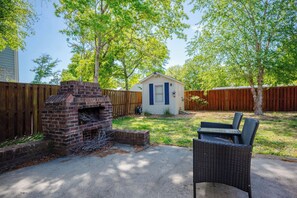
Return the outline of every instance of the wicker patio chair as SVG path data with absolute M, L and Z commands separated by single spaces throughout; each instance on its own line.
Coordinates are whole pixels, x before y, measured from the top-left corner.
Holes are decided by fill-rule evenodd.
M 218 123 L 210 122 L 201 122 L 201 127 L 206 128 L 222 128 L 237 129 L 239 128 L 241 120 L 242 120 L 243 114 L 242 112 L 235 112 L 233 120 L 233 123 L 231 124 Z
M 231 124 L 218 123 L 210 122 L 201 122 L 201 128 L 216 128 L 233 129 L 239 129 L 240 124 L 243 116 L 243 113 L 241 112 L 235 112 L 234 114 L 233 123 Z M 198 133 L 198 137 L 200 140 L 201 136 L 205 136 L 203 137 L 206 138 L 211 137 L 209 138 L 215 137 L 219 139 L 221 139 L 222 138 L 227 140 L 232 138 L 234 142 L 238 143 L 238 141 L 237 136 L 233 136 L 224 134 L 203 134 L 199 133 L 199 127 L 197 131 Z
M 251 164 L 252 148 L 254 137 L 259 125 L 259 121 L 255 119 L 247 118 L 245 121 L 242 132 L 239 137 L 239 143 L 237 144 L 231 142 L 227 142 L 218 140 L 193 139 L 193 179 L 194 197 L 196 197 L 196 183 L 207 182 L 223 183 L 224 184 L 236 187 L 248 193 L 249 197 L 252 197 L 250 177 L 250 168 Z

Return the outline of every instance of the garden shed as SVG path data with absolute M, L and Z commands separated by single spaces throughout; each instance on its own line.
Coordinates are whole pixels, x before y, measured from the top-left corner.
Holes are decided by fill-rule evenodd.
M 140 81 L 142 85 L 142 104 L 143 112 L 154 114 L 162 114 L 170 112 L 172 114 L 177 115 L 180 110 L 184 111 L 184 84 L 179 81 L 171 77 L 156 72 Z

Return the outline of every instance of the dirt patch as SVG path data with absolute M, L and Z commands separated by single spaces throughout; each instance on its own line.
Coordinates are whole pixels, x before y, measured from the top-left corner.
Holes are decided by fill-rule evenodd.
M 281 158 L 282 161 L 290 162 L 297 163 L 297 159 L 291 158 Z
M 143 146 L 134 145 L 134 151 L 135 153 L 140 152 L 148 148 L 149 146 L 149 145 Z M 150 146 L 151 146 L 152 145 L 150 145 Z
M 253 157 L 258 158 L 270 159 L 275 160 L 279 160 L 287 162 L 297 163 L 297 158 L 288 157 L 284 157 L 271 155 L 255 154 L 254 156 L 253 154 Z
M 174 118 L 172 119 L 179 118 L 191 118 L 193 117 L 198 113 L 194 111 L 185 111 L 184 113 L 176 115 L 169 116 L 159 115 L 151 115 L 147 116 L 141 115 L 132 115 L 116 118 L 117 119 L 121 119 L 126 117 L 141 118 L 169 118 L 167 119 Z
M 161 144 L 155 143 L 151 143 L 150 146 L 153 147 L 159 146 Z
M 106 150 L 101 150 L 95 151 L 91 154 L 97 156 L 98 156 L 102 158 L 108 156 L 108 155 L 117 154 L 126 154 L 130 152 L 124 150 L 118 149 L 108 149 Z
M 268 113 L 264 113 L 264 115 L 262 116 L 253 116 L 256 117 L 261 120 L 264 120 L 271 121 L 283 119 L 288 120 L 297 120 L 297 117 L 296 112 L 275 113 L 269 112 Z

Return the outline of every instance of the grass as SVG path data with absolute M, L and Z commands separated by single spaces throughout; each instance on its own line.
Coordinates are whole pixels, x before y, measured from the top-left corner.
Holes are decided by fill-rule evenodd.
M 146 117 L 126 117 L 113 120 L 113 128 L 124 129 L 145 130 L 149 130 L 150 132 L 151 143 L 173 145 L 184 147 L 192 147 L 192 139 L 197 137 L 197 129 L 199 126 L 201 121 L 220 122 L 231 123 L 233 118 L 233 112 L 199 112 L 197 113 L 192 113 L 186 116 L 166 117 L 162 116 L 158 117 L 154 116 Z M 254 116 L 253 113 L 244 113 L 244 118 L 253 117 L 260 120 L 260 125 L 255 138 L 253 152 L 259 154 L 265 154 L 288 157 L 293 157 L 297 158 L 297 112 L 293 113 L 277 113 L 269 112 L 262 116 Z M 244 121 L 243 119 L 241 126 L 243 126 Z
M 38 141 L 43 139 L 44 137 L 45 136 L 41 133 L 38 133 L 34 134 L 30 136 L 26 136 L 19 138 L 11 140 L 7 140 L 3 142 L 0 142 L 0 148 L 6 147 L 8 146 L 15 145 L 28 142 L 34 141 Z

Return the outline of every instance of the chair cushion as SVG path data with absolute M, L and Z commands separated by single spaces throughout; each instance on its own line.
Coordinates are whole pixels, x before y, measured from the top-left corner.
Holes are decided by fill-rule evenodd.
M 232 143 L 233 143 L 232 139 L 230 138 L 224 138 L 217 135 L 211 134 L 201 134 L 200 137 L 202 140 L 214 141 L 217 142 Z

